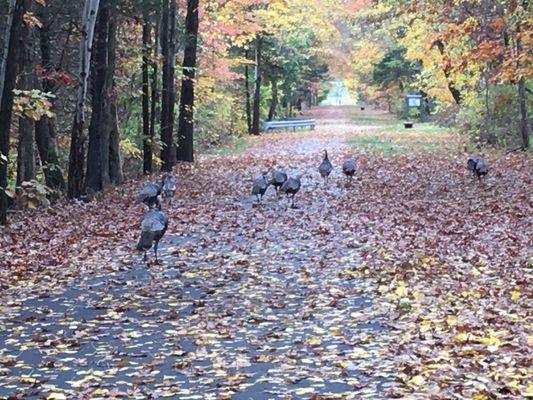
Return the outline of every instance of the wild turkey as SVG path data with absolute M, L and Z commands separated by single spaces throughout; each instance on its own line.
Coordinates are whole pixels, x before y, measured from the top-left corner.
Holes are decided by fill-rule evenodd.
M 274 186 L 276 192 L 276 196 L 280 194 L 278 192 L 281 187 L 287 180 L 287 174 L 282 171 L 273 169 L 269 183 Z
M 144 253 L 143 261 L 147 261 L 147 251 L 154 247 L 155 260 L 158 261 L 158 256 L 157 251 L 159 242 L 165 233 L 168 226 L 168 219 L 159 205 L 158 209 L 149 209 L 144 216 L 141 225 L 141 236 L 136 248 Z
M 298 175 L 294 178 L 290 176 L 285 183 L 281 186 L 280 191 L 281 192 L 286 194 L 287 198 L 292 197 L 291 207 L 294 207 L 294 198 L 296 194 L 297 194 L 301 187 L 301 179 L 302 175 Z
M 485 161 L 481 160 L 479 160 L 476 165 L 475 170 L 475 174 L 478 178 L 480 181 L 481 177 L 488 175 L 488 169 L 489 171 L 488 165 Z
M 160 205 L 159 197 L 163 186 L 163 182 L 159 182 L 155 183 L 149 183 L 144 186 L 135 203 L 143 203 L 147 205 L 150 209 L 156 207 Z
M 162 197 L 172 199 L 175 193 L 177 186 L 175 178 L 169 173 L 167 173 L 163 175 L 162 186 Z
M 355 173 L 357 169 L 357 167 L 356 163 L 354 159 L 348 159 L 343 163 L 342 168 L 343 172 L 347 177 L 349 182 L 351 182 Z
M 474 176 L 477 176 L 479 180 L 480 178 L 488 174 L 488 165 L 486 162 L 479 158 L 475 157 L 470 157 L 467 161 L 467 169 L 472 172 Z
M 324 150 L 324 158 L 322 162 L 319 167 L 319 171 L 320 175 L 324 178 L 327 184 L 328 180 L 329 176 L 333 169 L 332 163 L 330 161 L 328 157 L 327 150 Z
M 467 161 L 467 169 L 473 173 L 474 176 L 477 163 L 479 162 L 479 158 L 475 157 L 469 157 Z
M 252 194 L 256 195 L 259 204 L 262 200 L 262 198 L 267 189 L 269 185 L 269 183 L 267 179 L 267 172 L 262 172 L 261 176 L 255 180 L 252 189 Z

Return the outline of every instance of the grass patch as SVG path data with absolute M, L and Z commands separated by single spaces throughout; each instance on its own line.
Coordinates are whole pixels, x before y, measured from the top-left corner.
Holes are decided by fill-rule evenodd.
M 206 150 L 205 154 L 209 155 L 218 156 L 223 156 L 238 155 L 244 153 L 252 144 L 249 137 L 232 137 L 225 143 L 220 145 L 214 146 Z
M 410 154 L 418 152 L 429 153 L 436 153 L 448 151 L 456 151 L 464 146 L 459 137 L 453 134 L 451 129 L 437 126 L 431 123 L 416 123 L 412 129 L 405 129 L 402 123 L 394 119 L 392 123 L 384 124 L 382 128 L 370 131 L 364 131 L 349 138 L 349 143 L 355 147 L 367 151 L 376 151 L 388 157 L 399 154 Z
M 356 114 L 352 120 L 355 125 L 370 126 L 377 126 L 386 125 L 384 126 L 394 125 L 398 123 L 398 119 L 397 121 L 392 114 L 364 114 L 358 115 Z

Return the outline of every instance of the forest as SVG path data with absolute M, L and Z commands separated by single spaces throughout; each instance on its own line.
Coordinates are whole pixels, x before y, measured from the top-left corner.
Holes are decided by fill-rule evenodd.
M 532 193 L 533 12 L 528 0 L 0 0 L 0 399 L 381 399 L 533 399 L 530 365 L 533 333 L 531 323 Z
M 33 207 L 59 197 L 80 198 L 90 196 L 129 177 L 158 170 L 170 171 L 177 161 L 193 162 L 195 149 L 201 151 L 249 134 L 260 134 L 261 121 L 279 116 L 294 116 L 304 103 L 312 107 L 325 97 L 329 77 L 341 77 L 359 101 L 378 105 L 399 115 L 406 112 L 402 97 L 409 92 L 422 93 L 425 107 L 420 112 L 445 125 L 451 125 L 480 145 L 529 148 L 532 58 L 532 18 L 527 1 L 467 1 L 457 2 L 333 0 L 329 1 L 273 1 L 259 0 L 190 2 L 126 1 L 60 2 L 3 0 L 0 33 L 2 41 L 1 108 L 0 220 L 5 224 L 8 207 Z

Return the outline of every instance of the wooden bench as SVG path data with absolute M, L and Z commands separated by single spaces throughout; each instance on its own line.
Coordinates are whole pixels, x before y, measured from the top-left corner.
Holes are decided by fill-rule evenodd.
M 293 120 L 277 120 L 265 121 L 263 125 L 263 131 L 267 131 L 271 129 L 276 129 L 293 128 L 294 131 L 298 127 L 305 127 L 309 126 L 312 131 L 315 127 L 315 119 L 305 119 L 307 120 L 299 119 L 295 119 Z

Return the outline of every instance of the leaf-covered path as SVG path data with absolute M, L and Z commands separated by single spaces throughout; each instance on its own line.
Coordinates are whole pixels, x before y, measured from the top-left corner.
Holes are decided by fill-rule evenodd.
M 350 137 L 377 132 L 379 127 L 355 125 L 352 107 L 319 108 L 316 132 L 274 133 L 255 139 L 251 148 L 241 155 L 203 158 L 192 168 L 182 166 L 177 173 L 180 186 L 173 204 L 166 208 L 172 222 L 160 248 L 161 264 L 145 266 L 133 247 L 143 209 L 132 204 L 139 181 L 108 192 L 102 200 L 89 204 L 68 204 L 14 223 L 2 238 L 1 256 L 10 261 L 2 270 L 2 297 L 0 305 L 0 397 L 99 398 L 253 399 L 418 398 L 521 398 L 529 390 L 526 385 L 531 333 L 527 320 L 528 270 L 531 254 L 527 236 L 531 229 L 531 160 L 522 154 L 491 159 L 493 171 L 486 182 L 476 183 L 464 170 L 464 154 L 410 154 L 388 158 L 349 147 Z M 262 206 L 255 206 L 249 192 L 254 175 L 278 165 L 293 173 L 303 172 L 303 187 L 293 210 L 270 189 Z M 335 169 L 328 187 L 320 179 L 317 169 L 324 147 L 330 152 Z M 357 177 L 348 188 L 339 166 L 353 150 L 359 162 Z

